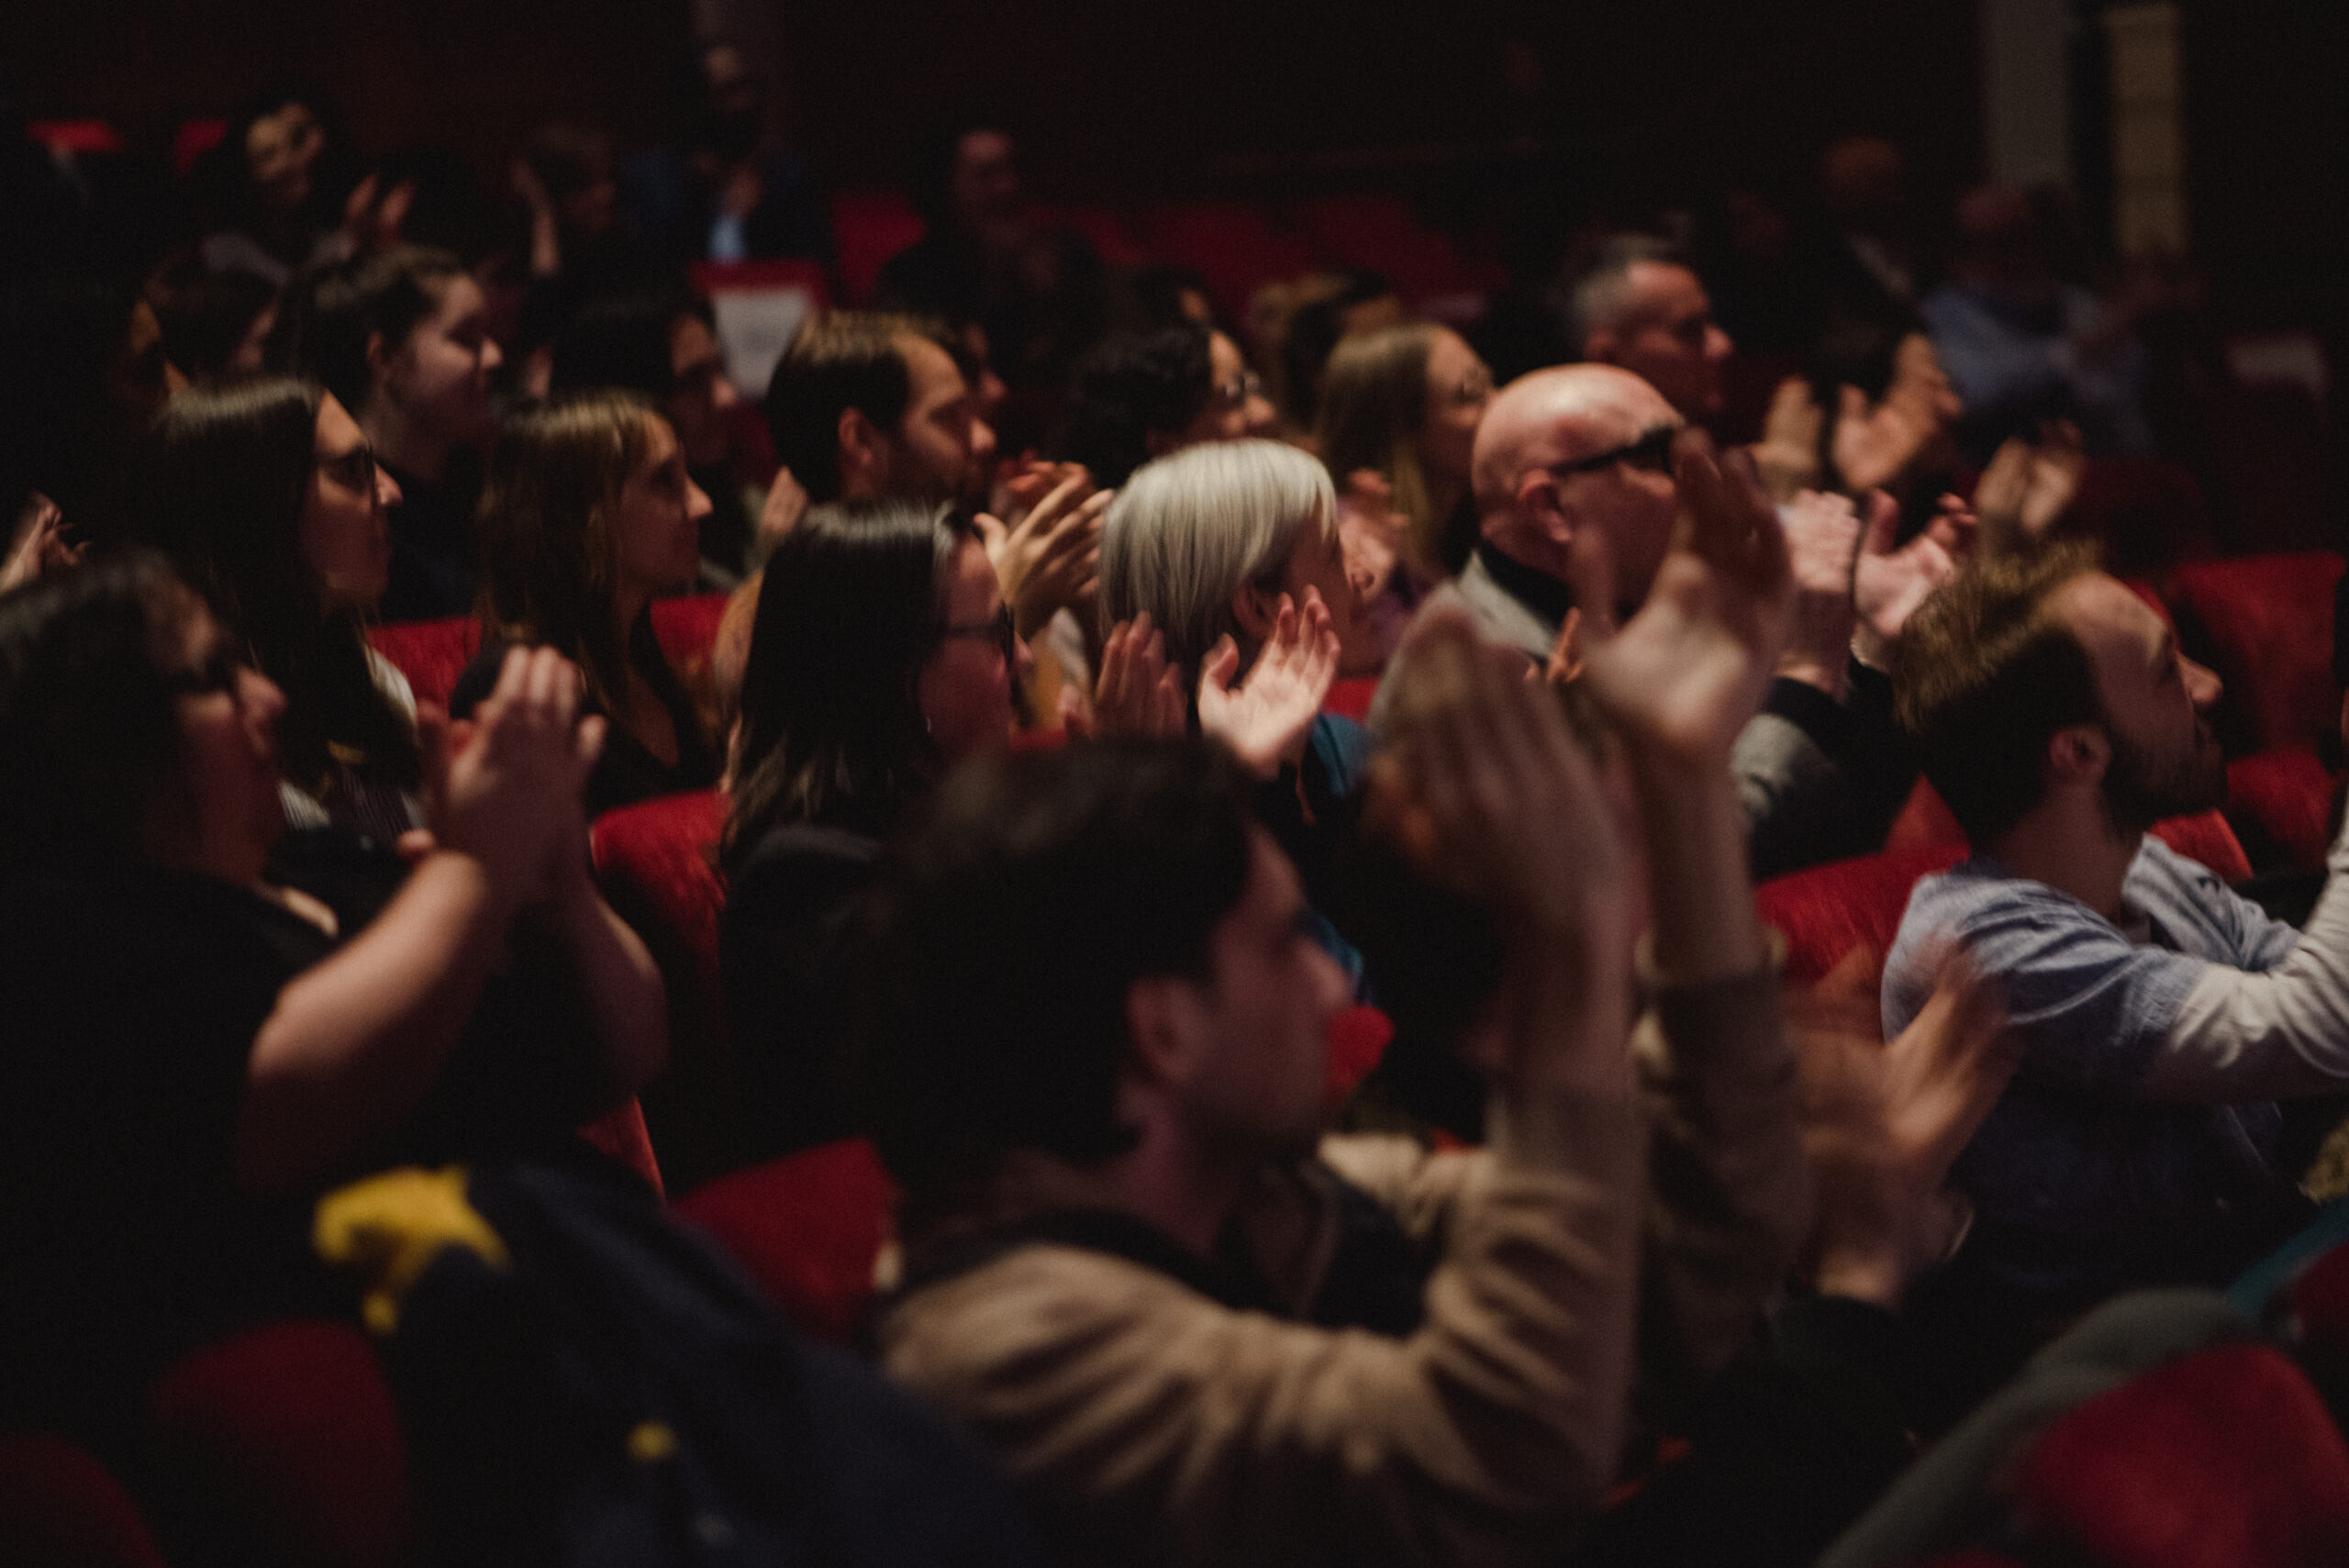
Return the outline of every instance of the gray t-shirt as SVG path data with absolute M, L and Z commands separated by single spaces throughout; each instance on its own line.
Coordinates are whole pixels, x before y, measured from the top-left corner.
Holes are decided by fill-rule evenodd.
M 1887 962 L 1881 1003 L 1887 1039 L 1908 1025 L 1930 995 L 1940 963 L 1954 941 L 1999 984 L 2025 1049 L 2018 1076 L 1958 1161 L 1953 1178 L 1977 1210 L 1969 1251 L 2001 1282 L 2053 1303 L 2161 1281 L 2221 1280 L 2307 1210 L 2295 1183 L 2273 1162 L 2281 1116 L 2272 1100 L 2191 1104 L 2143 1098 L 2139 1086 L 2192 991 L 2214 965 L 2259 973 L 2285 963 L 2299 934 L 2228 890 L 2209 869 L 2146 838 L 2124 881 L 2125 929 L 2068 895 L 1980 855 L 1917 884 Z

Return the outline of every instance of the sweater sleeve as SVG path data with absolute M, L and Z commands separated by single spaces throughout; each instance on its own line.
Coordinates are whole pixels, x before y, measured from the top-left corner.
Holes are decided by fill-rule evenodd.
M 2329 852 L 2327 884 L 2297 945 L 2278 966 L 2260 973 L 2218 964 L 2205 966 L 2153 1051 L 2138 1089 L 2148 1099 L 2222 1103 L 2323 1094 L 2349 1084 L 2349 829 Z
M 1330 1331 L 1219 1307 L 1162 1274 L 1116 1258 L 1040 1244 L 914 1294 L 885 1319 L 879 1340 L 885 1367 L 972 1429 L 1008 1463 L 1054 1556 L 1064 1561 L 1509 1563 L 1551 1559 L 1598 1506 L 1614 1473 L 1631 1363 L 1642 1128 L 1621 1100 L 1571 1103 L 1574 1156 L 1555 1169 L 1503 1169 L 1477 1155 L 1453 1170 L 1464 1177 L 1419 1331 L 1400 1340 L 1357 1330 Z

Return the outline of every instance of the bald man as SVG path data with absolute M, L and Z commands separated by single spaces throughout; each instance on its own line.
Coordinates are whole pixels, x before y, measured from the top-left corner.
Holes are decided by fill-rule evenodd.
M 1464 605 L 1490 640 L 1520 651 L 1537 668 L 1547 662 L 1571 610 L 1581 616 L 1580 644 L 1611 634 L 1644 601 L 1668 549 L 1678 502 L 1670 447 L 1684 420 L 1660 393 L 1638 376 L 1612 365 L 1582 364 L 1533 372 L 1496 395 L 1476 435 L 1471 472 L 1482 537 L 1459 577 L 1430 599 Z M 1846 619 L 1829 664 L 1811 669 L 1786 662 L 1762 712 L 1747 726 L 1732 759 L 1750 832 L 1751 866 L 1757 879 L 1877 849 L 1915 781 L 1916 765 L 1892 721 L 1882 644 L 1867 644 L 1875 658 L 1845 657 Z M 1905 550 L 1869 558 L 1908 571 L 1920 564 Z

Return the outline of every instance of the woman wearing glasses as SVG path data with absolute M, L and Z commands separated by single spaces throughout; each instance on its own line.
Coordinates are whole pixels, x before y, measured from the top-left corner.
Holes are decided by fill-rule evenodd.
M 451 713 L 463 718 L 495 684 L 508 647 L 551 646 L 580 668 L 587 707 L 609 718 L 611 732 L 586 790 L 590 816 L 659 795 L 707 787 L 718 782 L 718 758 L 706 724 L 654 637 L 649 610 L 654 597 L 690 587 L 699 569 L 699 527 L 712 505 L 686 473 L 685 455 L 671 424 L 636 395 L 606 390 L 561 394 L 518 409 L 501 430 L 480 508 L 482 649 L 452 689 Z
M 1012 691 L 1029 656 L 1016 636 L 981 538 L 965 516 L 946 506 L 896 501 L 827 505 L 809 511 L 770 556 L 756 610 L 731 765 L 732 800 L 720 855 L 729 889 L 719 929 L 729 1038 L 743 1092 L 735 1160 L 767 1158 L 856 1130 L 837 1072 L 853 908 L 871 882 L 880 845 L 954 762 L 1008 742 L 1013 721 Z
M 388 845 L 422 820 L 416 795 L 420 774 L 414 698 L 404 677 L 368 647 L 362 628 L 385 588 L 390 551 L 386 511 L 402 495 L 340 401 L 312 382 L 284 376 L 261 376 L 190 389 L 167 405 L 139 454 L 119 536 L 162 550 L 218 617 L 238 651 L 285 695 L 278 741 L 284 817 L 295 828 L 342 826 Z

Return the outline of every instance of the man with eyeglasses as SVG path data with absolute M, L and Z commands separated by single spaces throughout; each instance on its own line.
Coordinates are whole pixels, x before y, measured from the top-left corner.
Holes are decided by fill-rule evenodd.
M 1471 472 L 1482 537 L 1459 577 L 1429 601 L 1464 603 L 1485 636 L 1564 679 L 1645 601 L 1669 547 L 1679 503 L 1672 445 L 1685 420 L 1656 388 L 1620 367 L 1586 363 L 1534 372 L 1497 394 L 1476 435 Z M 1807 509 L 1796 542 L 1798 584 L 1827 583 L 1798 594 L 1797 633 L 1763 710 L 1746 727 L 1732 757 L 1756 879 L 1876 850 L 1915 782 L 1915 762 L 1891 721 L 1889 681 L 1882 672 L 1909 609 L 1954 568 L 1945 542 L 1933 535 L 1894 551 L 1887 510 L 1876 506 L 1865 528 L 1848 501 L 1808 495 L 1791 505 Z M 1819 538 L 1841 541 L 1841 564 L 1807 572 L 1802 556 Z

